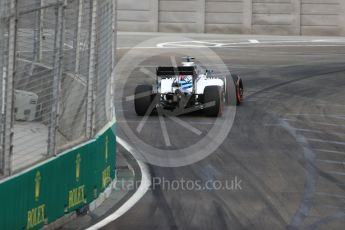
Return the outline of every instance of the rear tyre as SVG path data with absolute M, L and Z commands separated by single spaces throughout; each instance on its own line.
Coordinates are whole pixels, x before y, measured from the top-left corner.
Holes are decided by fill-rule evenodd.
M 239 85 L 237 85 L 236 88 L 236 101 L 237 103 L 235 104 L 240 105 L 241 103 L 241 95 L 240 90 L 241 92 Z
M 233 97 L 232 87 L 230 86 L 232 86 L 232 82 L 230 81 L 234 81 L 233 80 L 231 76 L 227 76 L 226 79 L 226 88 L 225 97 L 225 101 L 227 105 L 234 105 L 234 100 L 233 102 L 231 101 Z
M 204 103 L 206 107 L 204 109 L 206 116 L 215 117 L 220 116 L 222 115 L 223 107 L 223 93 L 221 87 L 217 86 L 206 86 L 204 90 Z
M 237 92 L 236 96 L 237 94 L 237 105 L 240 105 L 242 103 L 243 99 L 243 95 L 244 91 L 242 79 L 240 78 L 239 78 L 237 87 L 236 88 Z
M 135 92 L 135 97 L 134 102 L 135 110 L 138 116 L 144 116 L 147 112 L 150 106 L 153 101 L 152 88 L 152 86 L 148 85 L 140 85 L 136 87 Z
M 234 83 L 236 91 L 236 95 L 235 93 L 236 99 L 236 105 L 240 105 L 242 101 L 243 93 L 243 86 L 242 79 L 238 76 L 240 75 L 234 74 L 232 76 Z

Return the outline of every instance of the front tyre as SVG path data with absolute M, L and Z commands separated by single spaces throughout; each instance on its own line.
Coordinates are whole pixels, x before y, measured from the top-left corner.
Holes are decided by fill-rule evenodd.
M 144 116 L 147 112 L 147 111 L 150 107 L 150 106 L 153 101 L 152 86 L 150 85 L 140 85 L 136 87 L 135 91 L 135 95 L 134 102 L 135 110 L 138 116 Z M 151 113 L 152 112 L 147 113 L 150 115 Z
M 222 88 L 218 86 L 206 86 L 204 90 L 204 104 L 205 106 L 204 111 L 206 115 L 206 116 L 213 117 L 217 117 L 222 115 L 223 107 L 223 95 Z

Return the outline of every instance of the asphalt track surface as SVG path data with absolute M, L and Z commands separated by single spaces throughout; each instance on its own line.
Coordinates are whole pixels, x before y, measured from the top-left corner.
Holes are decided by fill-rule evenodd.
M 224 62 L 231 71 L 241 74 L 245 85 L 245 101 L 237 110 L 233 127 L 220 147 L 205 159 L 188 166 L 171 168 L 149 165 L 151 176 L 167 180 L 222 181 L 241 180 L 240 187 L 231 189 L 170 189 L 162 184 L 152 187 L 137 204 L 124 215 L 104 228 L 109 229 L 274 229 L 344 229 L 345 221 L 345 42 L 331 40 L 318 43 L 317 39 L 307 38 L 308 41 L 296 40 L 290 43 L 276 41 L 285 40 L 280 37 L 263 37 L 255 38 L 208 35 L 185 35 L 195 40 L 232 40 L 235 46 L 211 48 Z M 123 103 L 125 119 L 118 121 L 118 135 L 126 139 L 126 135 L 121 128 L 124 121 L 135 129 L 142 119 L 135 115 L 133 103 L 124 99 L 133 93 L 135 86 L 143 82 L 150 83 L 153 79 L 139 71 L 134 71 L 126 85 L 126 95 L 117 95 L 117 99 Z M 151 145 L 163 149 L 167 146 L 158 117 L 154 116 L 148 119 L 139 137 Z M 178 148 L 195 143 L 201 137 L 177 127 L 173 122 L 166 118 L 166 123 L 172 148 Z M 158 35 L 120 34 L 118 54 L 120 58 L 141 41 Z M 201 113 L 179 117 L 205 133 L 212 127 L 215 118 L 206 118 Z M 170 47 L 165 54 L 146 61 L 141 66 L 149 69 L 156 65 L 169 65 L 175 50 Z M 155 52 L 154 43 L 152 47 L 143 48 L 143 52 Z M 249 39 L 257 41 L 242 44 Z M 193 49 L 205 49 L 201 47 Z

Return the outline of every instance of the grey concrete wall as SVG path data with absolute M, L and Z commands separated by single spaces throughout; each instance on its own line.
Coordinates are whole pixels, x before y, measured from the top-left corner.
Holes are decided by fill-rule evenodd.
M 118 30 L 123 31 L 137 31 L 141 32 L 148 31 L 153 32 L 158 30 L 158 16 L 157 18 L 158 10 L 158 0 L 118 0 L 117 3 Z
M 345 0 L 301 0 L 301 33 L 305 35 L 320 35 L 325 34 L 334 35 L 338 35 L 341 29 L 341 26 L 344 26 L 345 22 L 340 20 L 339 21 L 341 14 L 345 14 L 344 9 L 341 9 L 341 3 Z
M 205 15 L 205 33 L 217 33 L 221 32 L 228 33 L 244 33 L 245 29 L 243 25 L 244 23 L 244 11 L 245 9 L 244 4 L 245 0 L 231 1 L 226 1 L 206 0 Z
M 217 33 L 240 34 L 268 34 L 291 35 L 345 35 L 345 0 L 118 0 L 118 22 L 120 31 L 139 31 L 164 32 Z

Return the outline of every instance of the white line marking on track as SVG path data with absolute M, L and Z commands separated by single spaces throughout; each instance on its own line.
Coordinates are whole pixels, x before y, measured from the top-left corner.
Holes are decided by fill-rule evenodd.
M 254 39 L 249 39 L 251 40 L 247 40 L 251 43 L 256 44 L 260 43 L 258 40 Z
M 142 162 L 137 160 L 137 162 L 140 168 L 142 176 L 141 181 L 141 183 L 138 189 L 120 208 L 110 215 L 101 221 L 94 225 L 86 229 L 89 230 L 96 230 L 104 227 L 110 223 L 114 221 L 120 217 L 133 207 L 145 194 L 148 190 L 151 185 L 151 177 L 149 173 L 148 169 L 145 163 Z M 135 150 L 126 142 L 121 138 L 117 136 L 117 142 L 121 145 L 129 152 L 133 155 L 134 155 Z

